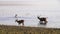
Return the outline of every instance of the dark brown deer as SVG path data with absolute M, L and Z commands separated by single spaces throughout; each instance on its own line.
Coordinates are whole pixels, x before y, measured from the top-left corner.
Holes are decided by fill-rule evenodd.
M 38 17 L 36 17 L 40 20 L 40 24 L 45 24 L 46 26 L 47 22 L 47 21 L 45 17 L 40 17 L 42 18 Z
M 15 20 L 15 22 L 19 23 L 17 24 L 22 24 L 24 27 L 24 20 Z

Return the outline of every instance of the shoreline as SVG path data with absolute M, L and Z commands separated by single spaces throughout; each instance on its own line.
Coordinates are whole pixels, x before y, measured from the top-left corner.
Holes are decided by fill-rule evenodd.
M 59 29 L 57 28 L 49 28 L 37 27 L 30 27 L 18 26 L 10 26 L 4 25 L 0 25 L 0 34 L 60 34 L 60 27 Z
M 8 27 L 24 27 L 35 28 L 42 28 L 53 29 L 60 29 L 60 28 L 55 28 L 51 27 L 39 26 L 26 26 L 14 25 L 1 25 L 0 23 L 0 26 L 5 27 L 3 26 Z

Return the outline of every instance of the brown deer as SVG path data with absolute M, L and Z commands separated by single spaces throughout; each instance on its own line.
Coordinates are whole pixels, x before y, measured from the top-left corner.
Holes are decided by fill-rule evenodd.
M 20 25 L 21 23 L 24 27 L 24 20 L 18 20 L 18 17 L 17 16 L 19 15 L 15 14 L 15 18 L 16 18 L 15 22 L 16 22 Z
M 43 17 L 39 18 L 41 17 L 36 17 L 40 20 L 40 24 L 42 24 L 46 25 L 47 23 L 47 21 L 45 17 Z
M 24 20 L 15 20 L 15 22 L 19 23 L 17 24 L 22 24 L 24 27 Z

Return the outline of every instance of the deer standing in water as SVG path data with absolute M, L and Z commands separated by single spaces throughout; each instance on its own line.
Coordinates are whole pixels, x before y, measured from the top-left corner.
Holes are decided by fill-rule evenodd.
M 15 20 L 15 22 L 19 23 L 17 24 L 22 24 L 24 27 L 24 20 Z
M 36 17 L 40 20 L 40 24 L 42 24 L 46 25 L 47 23 L 47 21 L 45 17 L 43 17 L 39 18 L 41 17 Z
M 16 22 L 20 25 L 21 23 L 24 27 L 24 20 L 20 20 L 16 19 L 15 22 Z M 16 13 L 15 18 L 17 18 L 17 14 Z

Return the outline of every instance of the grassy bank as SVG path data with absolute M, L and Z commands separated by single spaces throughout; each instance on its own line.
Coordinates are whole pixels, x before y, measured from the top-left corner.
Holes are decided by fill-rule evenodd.
M 0 34 L 60 34 L 60 29 L 54 28 L 47 28 L 35 27 L 28 27 L 16 26 L 10 26 L 4 25 L 0 25 Z

